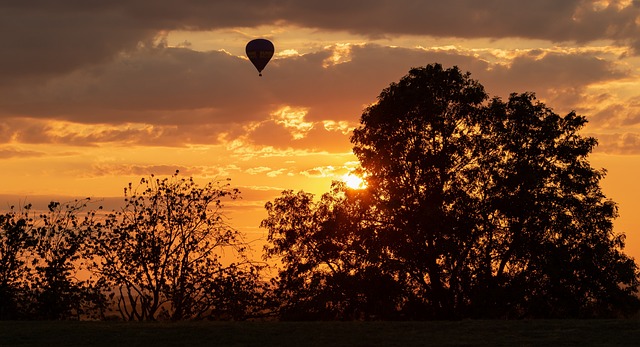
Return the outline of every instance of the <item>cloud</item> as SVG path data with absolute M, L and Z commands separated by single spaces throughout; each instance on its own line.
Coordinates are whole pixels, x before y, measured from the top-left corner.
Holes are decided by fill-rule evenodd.
M 335 175 L 335 168 L 332 166 L 325 166 L 323 167 L 316 167 L 301 171 L 300 174 L 301 174 L 308 177 L 320 177 L 322 178 L 327 177 L 331 177 Z
M 585 92 L 587 86 L 630 77 L 629 73 L 611 61 L 600 58 L 603 52 L 524 51 L 511 58 L 498 57 L 497 53 L 483 52 L 479 57 L 477 52 L 459 49 L 389 47 L 375 44 L 350 45 L 343 62 L 325 67 L 325 61 L 333 55 L 334 47 L 327 47 L 318 52 L 276 59 L 269 65 L 264 77 L 258 78 L 247 60 L 222 52 L 198 52 L 187 49 L 162 46 L 141 47 L 108 63 L 76 71 L 41 84 L 25 84 L 0 94 L 0 138 L 6 142 L 12 139 L 21 143 L 63 143 L 76 146 L 93 146 L 105 143 L 128 145 L 182 146 L 190 144 L 208 144 L 229 143 L 239 139 L 258 145 L 286 148 L 326 149 L 344 151 L 349 148 L 348 129 L 356 126 L 363 109 L 374 100 L 381 90 L 407 73 L 410 67 L 439 62 L 448 67 L 456 65 L 480 81 L 491 95 L 507 96 L 512 92 L 534 91 L 552 108 L 562 110 L 581 108 L 587 111 Z
M 261 124 L 248 134 L 246 138 L 249 142 L 255 145 L 268 146 L 278 149 L 285 149 L 292 148 L 334 152 L 346 152 L 350 151 L 352 146 L 349 141 L 350 133 L 344 133 L 339 129 L 328 129 L 324 127 L 323 123 L 319 122 L 302 137 L 296 139 L 291 132 L 281 125 L 268 121 Z
M 287 170 L 285 169 L 279 169 L 277 170 L 273 170 L 269 172 L 266 173 L 267 177 L 274 178 L 285 174 Z M 290 173 L 286 174 L 289 175 L 290 175 Z
M 210 178 L 214 180 L 222 180 L 229 176 L 230 172 L 239 172 L 241 169 L 234 165 L 206 166 L 201 165 L 197 166 L 173 165 L 159 164 L 150 165 L 136 164 L 110 163 L 98 162 L 87 166 L 80 175 L 84 178 L 107 177 L 128 177 L 133 176 L 146 177 L 152 174 L 156 176 L 169 176 L 174 174 L 179 171 L 180 176 L 186 177 L 191 176 L 195 176 L 203 178 Z
M 206 30 L 274 25 L 280 26 L 289 25 L 320 30 L 350 32 L 363 37 L 387 37 L 402 34 L 442 37 L 471 38 L 514 38 L 537 39 L 553 42 L 571 42 L 582 43 L 599 40 L 608 40 L 620 44 L 640 48 L 640 4 L 636 1 L 613 0 L 609 1 L 557 0 L 530 1 L 494 0 L 478 1 L 474 0 L 426 1 L 402 0 L 302 0 L 285 2 L 272 0 L 201 1 L 193 0 L 135 0 L 89 1 L 61 0 L 54 3 L 42 0 L 28 1 L 7 0 L 0 3 L 0 40 L 3 44 L 3 53 L 0 57 L 1 84 L 9 85 L 18 80 L 66 75 L 75 71 L 109 62 L 128 52 L 135 51 L 140 44 L 151 45 L 164 33 L 174 30 Z
M 392 37 L 397 34 L 427 35 L 445 37 L 534 38 L 558 42 L 604 40 L 635 45 L 640 9 L 637 2 L 621 1 L 490 1 L 455 0 L 446 2 L 426 1 L 295 1 L 285 4 L 275 1 L 198 2 L 194 1 L 138 1 L 82 2 L 68 0 L 55 3 L 7 1 L 0 5 L 0 19 L 7 30 L 0 31 L 6 54 L 0 55 L 0 71 L 5 75 L 0 85 L 0 143 L 63 144 L 74 146 L 98 146 L 102 144 L 169 146 L 242 143 L 276 149 L 349 151 L 348 129 L 355 126 L 364 107 L 374 101 L 381 90 L 404 75 L 409 68 L 439 61 L 446 67 L 456 65 L 480 81 L 491 95 L 505 97 L 512 92 L 532 91 L 560 113 L 575 109 L 587 113 L 597 126 L 636 125 L 639 113 L 628 107 L 629 98 L 597 105 L 587 87 L 632 77 L 632 73 L 623 68 L 624 50 L 613 53 L 608 46 L 585 49 L 484 50 L 455 47 L 396 47 L 380 44 L 337 43 L 304 53 L 276 56 L 260 79 L 245 58 L 220 50 L 197 52 L 186 45 L 171 48 L 165 40 L 170 30 L 204 30 L 278 24 L 355 33 L 355 37 Z M 233 39 L 242 41 L 251 36 L 238 30 Z M 328 122 L 347 125 L 337 129 L 324 126 Z
M 223 124 L 263 120 L 286 105 L 308 108 L 307 121 L 330 120 L 355 120 L 366 103 L 372 102 L 380 90 L 406 72 L 409 67 L 426 63 L 446 54 L 434 54 L 433 58 L 421 51 L 371 46 L 353 47 L 353 56 L 349 62 L 323 68 L 323 61 L 333 53 L 331 49 L 305 55 L 274 60 L 262 79 L 257 79 L 254 70 L 246 60 L 221 52 L 197 52 L 181 48 L 145 47 L 105 65 L 80 70 L 62 77 L 51 79 L 48 83 L 24 84 L 0 94 L 0 112 L 4 113 L 4 117 L 26 115 L 43 118 L 55 118 L 79 123 L 100 124 L 144 123 L 158 125 L 182 125 Z M 458 60 L 474 61 L 472 58 L 460 56 Z
M 265 103 L 259 98 L 265 94 L 256 93 L 257 86 L 241 83 L 246 81 L 238 78 L 243 67 L 248 72 L 245 60 L 220 52 L 203 53 L 179 48 L 142 47 L 130 54 L 123 56 L 107 64 L 76 71 L 67 75 L 52 79 L 46 84 L 22 85 L 6 92 L 0 103 L 6 112 L 44 117 L 53 117 L 90 123 L 116 123 L 144 121 L 155 124 L 176 124 L 176 117 L 180 118 L 180 124 L 197 123 L 205 119 L 209 122 L 226 122 L 218 115 L 218 109 L 233 103 L 237 118 L 251 119 L 251 115 L 244 115 L 253 108 L 244 107 L 248 95 L 256 104 Z
M 120 52 L 135 47 L 138 43 L 154 36 L 156 32 L 150 25 L 141 26 L 135 24 L 134 19 L 118 9 L 117 5 L 107 6 L 92 1 L 90 5 L 75 1 L 61 1 L 55 5 L 45 1 L 24 2 L 14 1 L 4 1 L 0 8 L 0 18 L 3 28 L 0 32 L 0 42 L 3 42 L 3 52 L 0 56 L 0 74 L 3 78 L 0 84 L 11 84 L 17 80 L 32 79 L 69 73 L 79 68 L 108 61 Z
M 255 175 L 258 174 L 272 171 L 272 169 L 268 167 L 254 167 L 246 170 L 244 171 L 247 173 L 251 175 Z
M 609 61 L 599 58 L 597 53 L 582 53 L 531 51 L 532 52 L 515 57 L 508 66 L 498 68 L 492 74 L 501 90 L 515 92 L 538 90 L 544 91 L 551 90 L 561 90 L 573 87 L 582 87 L 592 83 L 609 81 L 622 78 L 627 76 L 627 72 L 617 67 L 614 62 Z M 536 89 L 522 89 L 527 87 Z
M 428 1 L 417 1 L 407 0 L 391 1 L 387 0 L 359 1 L 320 0 L 292 2 L 287 8 L 275 13 L 282 21 L 304 27 L 313 27 L 321 29 L 343 30 L 367 36 L 384 36 L 396 34 L 406 34 L 464 38 L 503 38 L 507 37 L 545 40 L 553 42 L 562 42 L 569 41 L 581 43 L 598 40 L 612 40 L 622 45 L 627 44 L 638 45 L 639 27 L 636 19 L 640 13 L 640 7 L 636 1 L 603 1 L 596 3 L 589 1 L 578 0 L 556 1 L 552 0 L 532 1 L 493 0 L 479 2 L 474 0 Z
M 4 159 L 17 158 L 22 158 L 20 159 L 26 158 L 41 157 L 45 155 L 45 153 L 37 151 L 27 150 L 22 149 L 11 146 L 2 146 L 0 149 L 0 160 Z
M 598 139 L 598 145 L 593 152 L 598 153 L 621 155 L 636 155 L 640 154 L 640 134 L 636 133 L 617 133 L 615 134 L 597 134 L 591 135 Z

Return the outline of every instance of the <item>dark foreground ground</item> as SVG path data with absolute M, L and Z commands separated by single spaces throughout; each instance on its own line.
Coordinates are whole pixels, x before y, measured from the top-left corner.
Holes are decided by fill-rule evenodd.
M 583 346 L 640 346 L 640 319 L 627 320 L 547 320 L 491 321 L 425 322 L 202 322 L 164 323 L 87 322 L 0 322 L 0 346 L 154 346 L 316 346 Z

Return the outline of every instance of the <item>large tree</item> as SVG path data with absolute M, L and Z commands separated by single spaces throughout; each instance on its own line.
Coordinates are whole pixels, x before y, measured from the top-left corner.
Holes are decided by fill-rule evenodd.
M 378 211 L 377 216 L 394 260 L 401 264 L 402 278 L 408 279 L 406 285 L 420 299 L 416 314 L 437 317 L 448 317 L 456 314 L 458 303 L 463 301 L 471 275 L 469 263 L 479 232 L 477 225 L 479 196 L 476 191 L 479 185 L 479 151 L 483 149 L 481 124 L 486 116 L 483 104 L 488 97 L 479 83 L 457 69 L 443 70 L 439 64 L 413 70 L 397 83 L 393 83 L 380 94 L 376 103 L 366 109 L 361 118 L 361 126 L 353 133 L 354 152 L 360 161 Z
M 298 254 L 288 250 L 304 249 L 316 241 L 306 236 L 322 233 L 331 240 L 321 241 L 330 245 L 346 224 L 356 240 L 374 240 L 347 244 L 336 262 L 353 261 L 363 256 L 386 277 L 394 280 L 396 285 L 383 287 L 403 289 L 388 293 L 399 314 L 415 318 L 504 317 L 575 317 L 614 315 L 637 310 L 638 271 L 635 262 L 623 253 L 624 235 L 614 232 L 612 222 L 617 215 L 616 204 L 605 197 L 599 185 L 605 171 L 592 168 L 587 159 L 597 140 L 578 134 L 587 120 L 573 112 L 561 117 L 529 93 L 511 95 L 507 101 L 489 97 L 481 84 L 455 67 L 447 69 L 435 64 L 410 70 L 408 75 L 382 91 L 377 101 L 363 112 L 360 126 L 353 133 L 354 152 L 361 162 L 360 171 L 367 183 L 366 201 L 339 201 L 343 206 L 360 205 L 362 212 L 346 214 L 352 220 L 342 224 L 312 223 L 296 225 L 296 233 L 291 222 L 308 215 L 310 210 L 288 202 L 289 209 L 273 209 L 285 202 L 284 197 L 267 207 L 270 217 L 262 224 L 269 227 L 271 235 L 286 235 L 287 249 L 277 246 L 280 238 L 272 239 L 271 253 L 285 256 L 285 272 L 296 268 L 298 278 L 304 278 L 303 270 L 312 278 L 315 269 L 298 265 L 310 263 L 309 256 L 321 261 L 326 252 Z M 328 276 L 315 287 L 320 289 L 341 285 Z M 350 274 L 362 272 L 357 267 Z M 274 225 L 274 220 L 286 222 Z
M 354 131 L 352 141 L 378 208 L 394 256 L 402 262 L 412 281 L 421 293 L 429 315 L 439 317 L 479 315 L 556 316 L 579 316 L 617 312 L 638 302 L 634 295 L 638 284 L 636 263 L 622 253 L 625 238 L 613 231 L 612 221 L 616 216 L 616 205 L 604 196 L 598 183 L 605 173 L 591 167 L 586 157 L 596 144 L 595 139 L 578 135 L 586 120 L 572 112 L 562 118 L 529 94 L 512 94 L 506 102 L 496 98 L 487 103 L 487 96 L 479 83 L 455 68 L 445 69 L 436 64 L 410 70 L 409 74 L 383 91 L 375 104 L 365 110 L 361 118 L 361 126 Z
M 94 236 L 94 252 L 97 258 L 93 268 L 113 289 L 118 311 L 125 320 L 244 319 L 258 309 L 263 297 L 260 291 L 260 268 L 247 258 L 247 246 L 240 233 L 229 226 L 222 211 L 224 199 L 236 199 L 240 191 L 230 187 L 228 183 L 210 182 L 201 187 L 191 178 L 179 178 L 177 173 L 171 177 L 142 179 L 138 187 L 131 185 L 125 189 L 125 204 L 123 208 L 108 215 Z
M 597 143 L 595 138 L 580 136 L 579 132 L 588 120 L 572 112 L 562 117 L 535 99 L 532 93 L 511 95 L 506 103 L 496 98 L 488 105 L 490 120 L 487 124 L 487 137 L 483 167 L 485 173 L 481 212 L 487 223 L 481 224 L 486 231 L 479 248 L 487 259 L 480 263 L 484 270 L 474 300 L 479 308 L 491 307 L 496 314 L 507 314 L 552 317 L 598 316 L 632 312 L 638 308 L 637 289 L 637 264 L 623 253 L 625 235 L 614 232 L 612 222 L 617 216 L 617 205 L 604 195 L 599 184 L 606 171 L 592 168 L 587 158 Z

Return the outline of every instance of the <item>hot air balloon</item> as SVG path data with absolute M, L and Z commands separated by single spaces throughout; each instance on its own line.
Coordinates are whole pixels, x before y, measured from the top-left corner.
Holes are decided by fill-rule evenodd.
M 265 67 L 269 61 L 272 57 L 275 51 L 274 46 L 269 40 L 263 39 L 255 39 L 246 44 L 246 54 L 249 59 L 253 64 L 259 72 L 259 76 L 262 76 L 261 72 Z

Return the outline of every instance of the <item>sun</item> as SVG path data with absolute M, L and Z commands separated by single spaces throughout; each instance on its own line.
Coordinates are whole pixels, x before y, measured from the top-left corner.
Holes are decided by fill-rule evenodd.
M 364 180 L 360 177 L 351 173 L 347 173 L 342 176 L 342 181 L 345 182 L 345 183 L 348 188 L 355 189 L 362 189 L 366 187 L 366 184 Z

